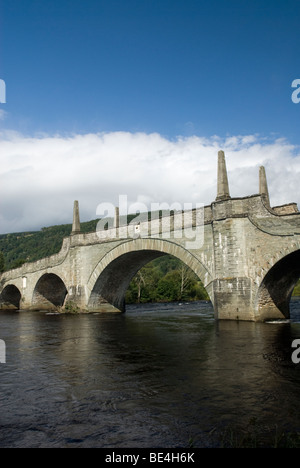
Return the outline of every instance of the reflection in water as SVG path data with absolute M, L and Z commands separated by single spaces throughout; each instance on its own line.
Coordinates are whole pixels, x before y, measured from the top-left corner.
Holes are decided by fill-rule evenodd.
M 220 445 L 220 435 L 227 427 L 245 428 L 254 421 L 267 432 L 275 427 L 290 431 L 299 431 L 300 368 L 291 361 L 291 344 L 294 338 L 300 338 L 300 301 L 294 301 L 292 321 L 285 323 L 215 322 L 210 304 L 202 303 L 189 304 L 131 306 L 126 314 L 57 315 L 44 312 L 0 312 L 0 338 L 5 340 L 7 349 L 7 365 L 0 365 L 0 447 L 187 447 L 191 440 L 194 447 Z

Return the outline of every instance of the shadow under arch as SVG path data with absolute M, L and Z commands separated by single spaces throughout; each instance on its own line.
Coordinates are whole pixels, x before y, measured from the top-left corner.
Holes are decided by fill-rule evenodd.
M 17 309 L 17 311 L 20 307 L 21 297 L 21 293 L 19 289 L 14 285 L 12 284 L 8 284 L 3 290 L 0 297 L 1 306 L 4 310 L 5 308 L 10 309 Z
M 289 254 L 277 262 L 268 272 L 264 278 L 259 288 L 257 296 L 257 309 L 258 313 L 263 319 L 274 318 L 290 318 L 290 300 L 294 289 L 300 277 L 300 250 L 298 250 Z
M 89 293 L 88 310 L 95 312 L 125 312 L 125 295 L 130 283 L 132 279 L 143 266 L 155 259 L 164 255 L 171 255 L 179 259 L 195 272 L 206 288 L 211 299 L 210 289 L 211 277 L 209 272 L 205 266 L 193 255 L 183 247 L 169 241 L 157 239 L 137 239 L 124 242 L 104 256 L 99 262 L 91 275 L 87 285 L 87 289 Z
M 65 285 L 63 281 L 60 277 L 55 274 L 51 273 L 46 273 L 39 279 L 34 289 L 33 293 L 32 304 L 32 308 L 37 309 L 51 309 L 63 306 L 65 299 L 67 295 L 67 290 Z

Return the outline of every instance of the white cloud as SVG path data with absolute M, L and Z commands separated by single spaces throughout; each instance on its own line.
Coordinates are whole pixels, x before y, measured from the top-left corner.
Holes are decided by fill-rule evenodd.
M 126 194 L 130 203 L 140 199 L 155 202 L 201 202 L 208 205 L 216 198 L 217 153 L 219 149 L 225 149 L 231 196 L 247 196 L 258 192 L 258 167 L 263 164 L 266 168 L 272 206 L 294 201 L 299 203 L 300 151 L 284 140 L 264 140 L 257 135 L 233 136 L 223 139 L 216 136 L 208 138 L 194 136 L 169 140 L 158 134 L 120 132 L 66 136 L 48 136 L 26 137 L 15 132 L 0 132 L 0 224 L 0 233 L 39 229 L 43 226 L 71 222 L 73 202 L 77 198 L 80 204 L 81 220 L 96 219 L 96 209 L 99 203 L 106 201 L 117 204 L 119 195 Z
M 7 116 L 7 112 L 2 109 L 0 109 L 0 120 L 5 120 L 6 116 Z

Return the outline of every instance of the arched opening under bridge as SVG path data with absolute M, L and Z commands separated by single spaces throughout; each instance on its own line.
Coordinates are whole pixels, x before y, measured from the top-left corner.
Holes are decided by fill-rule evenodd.
M 290 318 L 294 321 L 300 322 L 300 279 L 299 279 L 293 291 L 291 300 L 290 305 Z
M 300 249 L 286 256 L 275 264 L 266 275 L 259 289 L 258 296 L 258 313 L 262 315 L 262 317 L 266 319 L 272 316 L 279 318 L 290 318 L 290 302 L 294 289 L 300 278 Z
M 33 294 L 33 298 L 32 302 L 33 308 L 38 309 L 51 309 L 63 306 L 67 293 L 66 287 L 64 283 L 60 277 L 54 274 L 50 273 L 51 274 L 44 274 L 38 281 L 35 287 Z
M 171 255 L 184 262 L 185 265 L 190 268 L 201 281 L 205 280 L 209 274 L 205 267 L 192 254 L 188 252 L 182 247 L 166 242 L 154 240 L 139 239 L 117 247 L 103 258 L 96 267 L 91 277 L 88 287 L 91 291 L 88 306 L 88 311 L 95 311 L 108 312 L 113 311 L 120 312 L 124 312 L 126 307 L 126 293 L 132 280 L 143 267 L 153 261 L 161 257 Z
M 126 304 L 134 304 L 154 302 L 186 302 L 201 300 L 209 301 L 209 297 L 207 292 L 204 287 L 202 282 L 192 270 L 180 260 L 173 256 L 169 255 L 165 255 L 154 260 L 142 267 L 133 278 L 130 283 L 125 296 Z
M 15 285 L 9 284 L 3 290 L 1 294 L 0 301 L 2 305 L 2 308 L 13 309 L 17 309 L 17 311 L 20 307 L 21 297 L 21 293 L 20 291 Z

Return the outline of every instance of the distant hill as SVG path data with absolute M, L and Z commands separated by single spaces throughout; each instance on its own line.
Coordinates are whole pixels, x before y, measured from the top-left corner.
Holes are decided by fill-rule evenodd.
M 32 262 L 59 252 L 62 245 L 63 238 L 70 235 L 72 228 L 72 224 L 64 224 L 66 225 L 61 225 L 42 228 L 41 231 L 15 233 L 0 235 L 0 251 L 3 253 L 5 262 L 5 270 L 15 268 L 26 262 Z M 95 231 L 98 220 L 97 220 L 81 223 L 81 232 L 85 233 Z

